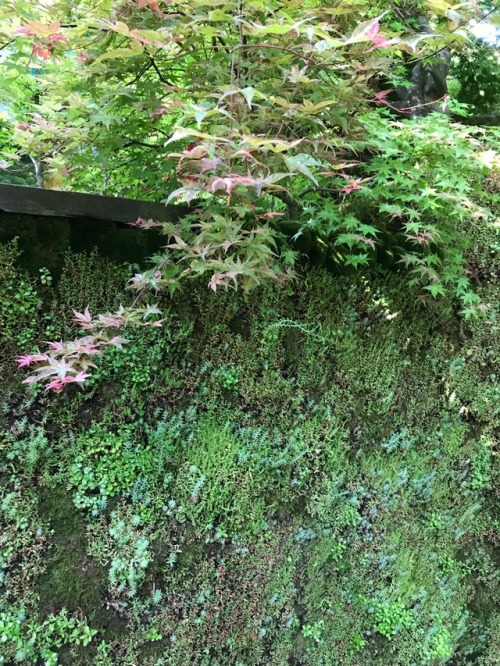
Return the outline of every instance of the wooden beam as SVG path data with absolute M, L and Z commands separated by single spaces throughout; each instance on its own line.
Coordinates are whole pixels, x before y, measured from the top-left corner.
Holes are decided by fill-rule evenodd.
M 21 186 L 0 184 L 0 211 L 11 213 L 58 217 L 81 218 L 83 223 L 85 218 L 104 220 L 125 223 L 133 222 L 139 217 L 147 219 L 151 218 L 161 221 L 174 221 L 187 212 L 187 206 L 166 206 L 162 204 L 152 202 L 74 192 L 53 190 Z

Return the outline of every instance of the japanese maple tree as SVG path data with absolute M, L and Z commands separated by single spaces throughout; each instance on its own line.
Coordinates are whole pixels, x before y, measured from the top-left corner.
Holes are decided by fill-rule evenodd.
M 19 0 L 5 0 L 0 9 L 0 36 L 4 53 L 5 86 L 0 101 L 8 104 L 15 119 L 13 142 L 43 165 L 46 180 L 54 186 L 143 197 L 191 204 L 191 211 L 174 225 L 147 220 L 130 221 L 141 228 L 160 226 L 168 240 L 164 252 L 154 259 L 153 267 L 133 277 L 130 285 L 140 297 L 151 291 L 177 291 L 186 280 L 203 276 L 212 291 L 237 285 L 249 290 L 268 280 L 285 281 L 291 277 L 300 251 L 294 243 L 276 243 L 288 222 L 294 225 L 294 239 L 310 230 L 349 267 L 368 265 L 384 234 L 393 233 L 395 224 L 406 245 L 396 259 L 411 267 L 411 280 L 435 296 L 452 287 L 459 297 L 466 293 L 459 222 L 468 215 L 478 214 L 473 199 L 460 182 L 450 180 L 432 191 L 427 180 L 404 176 L 420 169 L 429 178 L 431 160 L 426 156 L 406 163 L 396 185 L 403 193 L 398 210 L 389 210 L 383 194 L 394 186 L 390 172 L 402 136 L 399 119 L 390 120 L 388 90 L 377 88 L 373 81 L 385 81 L 388 89 L 408 61 L 434 56 L 443 47 L 461 45 L 466 39 L 467 22 L 481 11 L 473 0 L 452 7 L 446 0 L 398 3 L 398 10 L 389 2 L 292 0 L 89 0 L 27 3 Z M 51 381 L 50 387 L 59 390 L 67 383 L 84 381 L 93 356 L 116 340 L 118 328 L 144 319 L 129 312 L 129 318 L 97 319 L 84 349 L 71 343 L 51 347 L 48 353 L 22 357 L 20 365 L 36 367 L 30 381 Z M 413 188 L 428 188 L 433 202 L 445 189 L 455 226 L 443 223 L 448 214 L 437 202 L 422 215 Z M 432 33 L 417 33 L 403 11 L 408 4 L 416 14 L 425 14 L 433 28 Z M 20 79 L 29 92 L 12 104 Z M 369 168 L 372 157 L 386 162 L 376 174 Z M 392 149 L 384 157 L 383 133 Z M 483 167 L 471 171 L 481 176 Z M 16 159 L 12 151 L 4 159 Z

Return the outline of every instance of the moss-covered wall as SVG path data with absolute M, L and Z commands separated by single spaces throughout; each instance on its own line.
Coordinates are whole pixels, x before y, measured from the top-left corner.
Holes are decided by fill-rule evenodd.
M 0 662 L 70 666 L 471 666 L 498 666 L 500 639 L 499 513 L 500 333 L 497 316 L 499 265 L 485 244 L 477 242 L 477 292 L 489 306 L 483 318 L 466 320 L 456 313 L 453 299 L 442 299 L 424 307 L 400 275 L 375 271 L 340 277 L 320 268 L 305 271 L 298 282 L 250 294 L 209 290 L 202 280 L 172 297 L 157 295 L 164 318 L 163 327 L 126 329 L 127 344 L 101 357 L 84 387 L 70 386 L 60 395 L 20 383 L 29 372 L 16 368 L 15 357 L 46 347 L 45 340 L 71 339 L 78 335 L 72 311 L 106 312 L 131 301 L 131 292 L 123 288 L 130 270 L 96 253 L 65 253 L 61 275 L 46 283 L 19 268 L 15 243 L 0 248 Z M 27 246 L 36 254 L 38 238 L 32 227 Z M 45 248 L 56 241 L 39 228 Z

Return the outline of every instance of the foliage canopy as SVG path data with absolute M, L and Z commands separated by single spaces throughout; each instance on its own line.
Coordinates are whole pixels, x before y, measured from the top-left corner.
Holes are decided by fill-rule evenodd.
M 462 295 L 463 271 L 460 222 L 474 216 L 492 217 L 470 193 L 492 165 L 480 160 L 480 139 L 446 123 L 430 122 L 429 136 L 451 147 L 451 154 L 410 161 L 398 176 L 391 175 L 394 156 L 402 151 L 424 154 L 429 134 L 418 134 L 412 145 L 401 145 L 399 123 L 388 116 L 387 89 L 401 82 L 409 62 L 437 58 L 444 47 L 460 48 L 467 41 L 466 22 L 481 14 L 475 2 L 461 4 L 459 13 L 443 0 L 414 3 L 284 1 L 111 2 L 93 1 L 29 4 L 12 0 L 2 4 L 2 33 L 5 47 L 3 99 L 16 121 L 13 142 L 43 166 L 46 183 L 79 189 L 194 203 L 197 212 L 178 226 L 163 229 L 170 241 L 168 251 L 136 286 L 175 287 L 185 278 L 208 273 L 211 288 L 239 283 L 249 290 L 267 279 L 285 278 L 301 252 L 325 254 L 339 266 L 356 267 L 375 261 L 378 246 L 414 269 L 411 278 L 435 296 L 449 288 Z M 281 252 L 275 246 L 280 233 L 308 238 L 311 229 L 321 242 L 312 249 L 308 241 Z M 390 211 L 380 209 L 388 177 L 403 199 Z M 425 16 L 431 32 L 417 32 L 417 17 Z M 382 171 L 385 164 L 386 177 L 362 177 Z M 465 164 L 457 172 L 451 161 Z M 330 210 L 327 220 L 316 212 Z
M 211 289 L 242 286 L 247 292 L 270 280 L 282 283 L 294 277 L 298 266 L 307 259 L 340 274 L 376 264 L 405 272 L 423 303 L 450 292 L 458 300 L 467 316 L 476 316 L 488 308 L 471 289 L 466 260 L 470 224 L 493 224 L 496 216 L 483 186 L 497 163 L 498 133 L 469 130 L 435 114 L 416 121 L 408 119 L 413 109 L 391 109 L 390 88 L 404 84 L 413 63 L 438 61 L 444 48 L 460 49 L 468 40 L 467 25 L 483 11 L 472 1 L 453 8 L 445 0 L 401 3 L 298 0 L 209 0 L 158 2 L 142 0 L 27 3 L 9 0 L 1 5 L 4 82 L 0 100 L 7 108 L 3 131 L 11 134 L 4 167 L 24 155 L 38 164 L 38 178 L 53 186 L 146 197 L 190 204 L 192 210 L 175 225 L 140 219 L 134 223 L 143 228 L 160 227 L 167 238 L 166 250 L 153 258 L 152 268 L 136 275 L 129 284 L 139 295 L 166 290 L 172 295 L 187 280 L 203 276 Z M 57 352 L 56 374 L 67 376 L 65 361 L 79 355 L 71 345 Z M 69 378 L 84 377 L 88 365 L 85 361 Z M 98 344 L 108 344 L 99 331 Z

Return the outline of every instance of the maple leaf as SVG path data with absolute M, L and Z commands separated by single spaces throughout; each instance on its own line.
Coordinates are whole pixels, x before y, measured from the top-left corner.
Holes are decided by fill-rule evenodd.
M 73 356 L 78 355 L 84 354 L 92 356 L 101 354 L 100 350 L 95 346 L 104 344 L 101 342 L 79 341 L 78 340 L 68 344 L 67 349 Z
M 66 43 L 67 45 L 67 40 L 65 36 L 60 33 L 55 33 L 48 36 L 48 41 L 52 43 Z
M 418 258 L 414 255 L 406 254 L 401 256 L 401 259 L 397 262 L 399 263 L 403 263 L 407 268 L 412 265 L 419 262 Z
M 147 305 L 144 309 L 142 318 L 145 319 L 150 316 L 154 314 L 161 314 L 161 310 L 159 309 L 157 305 Z
M 421 245 L 426 245 L 430 242 L 434 240 L 433 234 L 429 232 L 424 231 L 415 235 L 409 234 L 405 234 L 405 237 L 409 240 L 411 240 Z
M 28 367 L 33 364 L 48 360 L 48 356 L 45 354 L 36 353 L 38 354 L 25 355 L 19 356 L 17 359 L 18 367 L 20 368 L 24 367 Z
M 356 234 L 353 234 L 353 236 L 358 242 L 369 245 L 373 248 L 375 248 L 376 242 L 374 239 L 368 238 L 364 236 Z
M 212 183 L 211 188 L 213 192 L 220 188 L 221 184 L 225 189 L 227 194 L 231 194 L 235 185 L 255 184 L 255 180 L 251 177 L 237 176 L 230 176 L 225 178 L 216 178 Z
M 88 329 L 92 328 L 92 318 L 87 305 L 83 313 L 79 313 L 73 309 L 74 317 L 73 321 L 78 322 L 82 329 Z
M 154 0 L 136 0 L 137 5 L 141 8 L 143 8 L 147 7 L 153 11 L 158 12 L 156 13 L 162 14 L 162 10 L 160 8 L 158 3 Z M 171 0 L 165 0 L 168 2 Z
M 376 104 L 381 105 L 385 105 L 389 104 L 389 100 L 388 102 L 387 97 L 390 93 L 389 89 L 388 91 L 381 91 L 375 94 L 374 99 Z
M 109 328 L 120 328 L 125 323 L 124 318 L 119 315 L 115 314 L 116 315 L 107 314 L 109 315 L 99 315 L 99 321 L 104 327 Z
M 48 342 L 49 347 L 55 351 L 62 351 L 64 348 L 64 342 L 60 339 L 58 343 L 57 341 L 52 342 Z
M 202 173 L 208 170 L 210 170 L 214 169 L 218 167 L 222 161 L 221 158 L 217 157 L 219 158 L 212 158 L 214 159 L 206 158 L 202 158 L 200 161 L 200 170 Z
M 393 44 L 398 40 L 390 40 L 385 36 L 380 34 L 380 23 L 378 19 L 372 23 L 364 33 L 365 36 L 371 41 L 373 45 L 372 49 L 384 47 Z
M 84 64 L 92 60 L 92 56 L 86 51 L 84 51 L 76 55 L 76 59 L 80 64 Z
M 64 358 L 59 361 L 51 359 L 49 359 L 50 365 L 53 365 L 54 370 L 53 374 L 57 374 L 60 379 L 64 379 L 68 373 L 74 373 L 76 372 L 71 362 L 68 363 Z
M 45 386 L 45 392 L 47 392 L 51 390 L 55 390 L 57 392 L 62 392 L 64 386 L 63 382 L 59 379 L 54 379 Z
M 348 181 L 346 185 L 341 190 L 342 193 L 348 194 L 356 190 L 361 190 L 365 188 L 360 184 L 369 180 L 369 178 L 351 178 L 349 175 L 342 173 L 340 176 L 344 178 Z
M 52 56 L 52 51 L 48 48 L 44 46 L 41 42 L 37 43 L 33 48 L 32 54 L 41 58 L 45 60 L 49 60 Z
M 123 344 L 127 343 L 130 341 L 128 339 L 118 336 L 114 336 L 109 342 L 108 344 L 115 347 L 120 350 L 123 349 Z
M 372 41 L 379 36 L 380 24 L 379 20 L 377 20 L 372 23 L 364 33 L 366 37 Z
M 145 230 L 149 230 L 149 229 L 162 226 L 162 223 L 151 218 L 147 219 L 142 218 L 139 216 L 135 221 L 127 223 L 127 225 L 132 227 L 139 228 Z
M 272 219 L 276 217 L 282 217 L 286 214 L 282 212 L 278 212 L 272 211 L 274 212 L 268 212 L 263 214 L 257 215 L 258 220 L 259 219 Z M 262 233 L 262 230 L 259 231 Z
M 236 276 L 243 274 L 239 271 L 234 270 L 223 273 L 218 273 L 213 275 L 210 281 L 208 286 L 216 293 L 218 285 L 228 287 L 228 280 L 231 279 L 236 282 Z
M 20 368 L 25 367 L 29 367 L 32 363 L 34 358 L 30 355 L 22 355 L 17 358 L 18 367 Z
M 28 24 L 29 25 L 22 26 L 15 30 L 15 33 L 18 34 L 22 35 L 31 36 L 38 34 L 37 33 L 32 26 Z
M 82 384 L 85 380 L 89 378 L 90 376 L 89 374 L 84 372 L 85 371 L 79 371 L 74 378 L 71 378 L 77 383 Z

